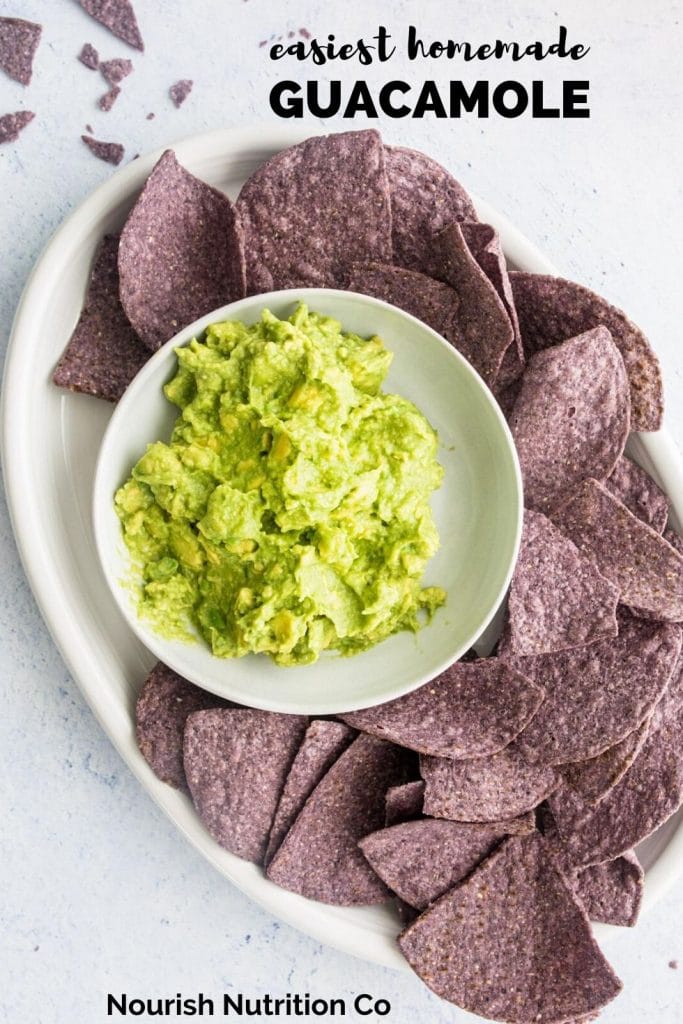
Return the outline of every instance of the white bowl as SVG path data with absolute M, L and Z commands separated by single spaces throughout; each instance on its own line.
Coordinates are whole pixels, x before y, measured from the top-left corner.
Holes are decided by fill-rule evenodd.
M 507 424 L 493 396 L 469 363 L 444 339 L 415 318 L 380 300 L 349 292 L 321 289 L 294 289 L 246 298 L 209 314 L 177 334 L 143 367 L 120 401 L 106 431 L 97 464 L 93 500 L 93 518 L 96 543 L 106 579 L 123 614 L 142 642 L 160 659 L 188 679 L 217 694 L 249 706 L 290 713 L 327 714 L 375 705 L 406 693 L 437 675 L 465 653 L 490 622 L 506 592 L 518 551 L 522 518 L 522 483 L 516 452 Z M 444 482 L 431 501 L 442 545 L 426 569 L 425 585 L 440 585 L 447 590 L 447 603 L 417 635 L 405 630 L 353 658 L 327 652 L 313 665 L 282 668 L 263 654 L 235 659 L 218 659 L 204 642 L 186 643 L 162 638 L 136 610 L 134 590 L 129 586 L 131 563 L 112 498 L 150 442 L 168 439 L 178 411 L 163 395 L 162 386 L 176 372 L 175 350 L 202 332 L 209 324 L 230 318 L 252 324 L 266 307 L 280 317 L 287 317 L 301 299 L 313 310 L 336 317 L 344 328 L 364 336 L 380 335 L 395 356 L 383 388 L 411 399 L 437 429 L 440 441 L 438 457 L 445 470 Z

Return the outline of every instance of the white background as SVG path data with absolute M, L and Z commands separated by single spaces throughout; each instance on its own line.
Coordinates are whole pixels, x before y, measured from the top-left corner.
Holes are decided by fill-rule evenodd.
M 138 55 L 86 16 L 74 0 L 0 0 L 0 13 L 26 17 L 45 24 L 31 86 L 25 89 L 0 74 L 0 113 L 27 108 L 38 114 L 18 143 L 0 147 L 0 328 L 3 356 L 14 309 L 33 262 L 58 224 L 112 170 L 89 153 L 78 138 L 89 122 L 98 138 L 124 142 L 127 158 L 204 129 L 271 122 L 267 92 L 279 77 L 324 77 L 327 71 L 289 61 L 273 64 L 261 43 L 304 27 L 323 38 L 331 31 L 340 39 L 369 38 L 383 22 L 401 46 L 410 21 L 427 38 L 553 40 L 561 23 L 592 52 L 578 64 L 550 59 L 538 65 L 409 63 L 399 54 L 385 67 L 362 69 L 353 63 L 332 67 L 333 78 L 383 80 L 543 78 L 551 102 L 563 78 L 589 78 L 590 120 L 381 120 L 386 140 L 421 147 L 445 163 L 464 183 L 504 212 L 549 255 L 563 273 L 606 294 L 646 329 L 661 359 L 667 388 L 667 427 L 683 442 L 683 354 L 680 346 L 683 159 L 680 6 L 667 0 L 553 3 L 427 0 L 387 3 L 353 0 L 337 4 L 267 0 L 135 0 L 147 53 Z M 47 634 L 24 579 L 3 503 L 0 513 L 0 742 L 3 753 L 2 874 L 0 1020 L 18 1024 L 98 1024 L 106 1019 L 106 992 L 146 996 L 232 992 L 249 994 L 303 992 L 331 999 L 366 992 L 391 999 L 394 1024 L 472 1019 L 436 999 L 413 977 L 374 967 L 323 947 L 269 917 L 211 870 L 174 830 L 125 769 L 90 714 Z M 625 983 L 625 992 L 601 1018 L 613 1024 L 678 1024 L 683 1018 L 683 880 L 637 928 L 611 937 L 605 950 Z M 113 110 L 105 115 L 95 107 L 105 82 L 74 59 L 87 40 L 105 57 L 130 56 L 136 66 Z M 166 89 L 183 76 L 195 79 L 194 92 L 180 111 L 172 107 Z

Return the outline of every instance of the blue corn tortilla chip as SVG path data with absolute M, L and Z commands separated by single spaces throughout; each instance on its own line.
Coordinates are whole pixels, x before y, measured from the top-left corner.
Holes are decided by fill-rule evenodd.
M 591 561 L 583 557 L 576 546 L 543 514 L 527 509 L 524 513 L 522 541 L 511 585 L 508 604 L 509 647 L 515 655 L 529 656 L 570 649 L 617 635 L 616 607 L 619 597 L 618 588 L 602 576 Z
M 119 282 L 117 262 L 118 240 L 116 236 L 109 235 L 104 238 L 96 254 L 85 303 L 74 332 L 53 374 L 53 381 L 57 386 L 114 402 L 118 401 L 128 385 L 149 357 L 149 350 L 141 343 L 127 319 L 119 299 Z
M 10 113 L 0 116 L 0 144 L 8 143 L 16 141 L 22 131 L 34 118 L 35 114 L 30 111 L 19 111 L 14 113 Z
M 573 879 L 574 891 L 591 921 L 604 923 L 624 927 L 633 927 L 637 921 L 643 894 L 644 872 L 634 852 L 628 850 L 624 855 L 599 865 L 594 865 L 577 872 Z
M 243 237 L 233 204 L 226 196 L 193 176 L 178 163 L 173 152 L 169 150 L 158 160 L 122 230 L 119 251 L 120 294 L 126 314 L 142 340 L 150 349 L 155 350 L 185 326 L 206 313 L 242 297 L 245 291 Z
M 631 390 L 632 429 L 642 431 L 658 430 L 661 425 L 663 410 L 663 389 L 659 362 L 642 331 L 626 317 L 624 313 L 590 290 L 578 284 L 556 277 L 518 272 L 509 272 L 523 340 L 527 356 L 601 325 L 608 329 L 623 358 Z
M 425 818 L 421 820 L 404 822 L 371 834 L 360 841 L 359 846 L 372 868 L 392 891 L 404 902 L 421 911 L 472 871 L 507 835 L 523 835 L 535 831 L 534 815 L 530 814 L 512 821 L 483 823 L 467 823 Z
M 385 798 L 385 826 L 389 827 L 402 822 L 422 817 L 422 811 L 425 785 L 423 780 L 416 780 L 392 787 L 387 790 Z
M 683 555 L 683 538 L 671 528 L 666 528 L 663 533 L 664 538 L 679 554 Z
M 234 705 L 192 684 L 159 661 L 147 678 L 136 701 L 136 737 L 140 751 L 158 778 L 177 789 L 189 792 L 183 766 L 183 735 L 188 716 L 194 712 L 211 708 L 230 707 Z
M 39 44 L 42 32 L 42 25 L 19 18 L 0 17 L 0 69 L 13 79 L 25 86 L 29 85 L 32 77 L 34 57 Z
M 618 616 L 619 636 L 569 650 L 531 657 L 517 657 L 502 649 L 499 656 L 546 690 L 546 698 L 537 713 L 517 738 L 516 744 L 525 759 L 532 764 L 553 766 L 595 757 L 631 734 L 652 712 L 667 688 L 677 664 L 681 649 L 681 631 L 677 625 L 640 620 L 621 608 Z
M 287 833 L 293 824 L 308 798 L 331 766 L 349 745 L 355 736 L 354 731 L 341 723 L 332 721 L 316 720 L 309 726 L 289 772 L 271 829 L 264 864 L 268 865 L 275 855 Z
M 680 662 L 668 690 L 655 710 L 649 732 L 640 752 L 622 778 L 596 807 L 589 805 L 567 785 L 559 788 L 549 801 L 567 862 L 575 867 L 587 866 L 615 859 L 640 843 L 672 816 L 683 803 L 683 674 Z
M 622 986 L 594 940 L 586 915 L 569 882 L 559 871 L 541 836 L 536 835 L 508 839 L 466 879 L 439 899 L 399 936 L 399 945 L 411 966 L 428 986 L 441 997 L 470 1012 L 512 1024 L 561 1024 L 599 1010 L 618 994 Z
M 388 302 L 421 320 L 452 344 L 471 364 L 491 388 L 494 384 L 503 355 L 510 342 L 512 330 L 508 317 L 493 287 L 469 253 L 458 226 L 454 225 L 433 240 L 434 256 L 433 277 L 417 271 L 380 263 L 353 264 L 345 284 L 349 290 L 373 296 Z M 443 274 L 449 280 L 436 280 Z
M 663 539 L 678 553 L 683 556 L 683 539 L 671 529 L 667 527 L 662 533 Z M 631 610 L 638 616 L 649 619 L 659 620 L 663 617 L 660 611 L 647 610 L 637 605 L 633 605 Z M 653 523 L 652 528 L 657 530 L 659 523 Z M 675 621 L 683 624 L 683 619 L 675 618 Z M 646 522 L 645 516 L 640 516 L 644 522 Z M 637 516 L 638 512 L 634 509 L 633 514 Z
M 169 95 L 175 107 L 180 108 L 190 94 L 194 84 L 192 80 L 187 79 L 183 79 L 174 83 L 169 89 Z
M 639 727 L 622 740 L 595 757 L 586 760 L 559 766 L 559 770 L 566 783 L 588 804 L 597 805 L 622 778 L 640 752 L 649 732 L 651 721 L 650 717 L 644 720 Z
M 384 146 L 385 158 L 391 204 L 393 262 L 399 266 L 424 272 L 430 257 L 431 238 L 453 220 L 477 221 L 477 217 L 471 200 L 466 191 L 445 168 L 423 153 L 403 147 Z
M 475 367 L 490 387 L 495 388 L 498 384 L 504 357 L 514 343 L 514 328 L 504 302 L 469 247 L 461 224 L 452 222 L 431 239 L 428 269 L 431 275 L 451 286 L 459 297 L 458 338 L 453 342 Z
M 571 539 L 585 556 L 593 560 L 599 571 L 620 589 L 620 600 L 631 607 L 641 609 L 664 621 L 680 622 L 683 618 L 683 556 L 652 528 L 637 518 L 598 481 L 590 479 L 585 481 L 552 512 L 552 518 L 561 531 Z
M 525 366 L 525 357 L 514 299 L 507 266 L 498 235 L 492 226 L 484 223 L 467 221 L 461 224 L 462 233 L 470 251 L 494 287 L 508 315 L 513 333 L 513 338 L 503 357 L 496 382 L 496 395 L 501 394 L 520 378 Z
M 248 294 L 300 286 L 342 287 L 351 263 L 378 260 L 387 263 L 391 258 L 391 214 L 383 148 L 378 131 L 366 130 L 312 138 L 279 153 L 256 170 L 242 187 L 237 202 L 237 208 L 244 227 Z
M 517 817 L 535 808 L 557 788 L 561 780 L 555 769 L 540 765 L 531 765 L 524 759 L 516 745 L 512 743 L 502 751 L 489 757 L 479 757 L 464 762 L 426 756 L 421 757 L 421 773 L 425 783 L 423 810 L 426 816 L 462 821 L 489 822 Z
M 669 502 L 668 498 L 646 471 L 626 456 L 619 459 L 612 473 L 604 481 L 605 487 L 636 516 L 660 534 L 664 532 L 669 512 Z
M 113 142 L 107 142 L 95 139 L 88 135 L 84 134 L 80 137 L 93 154 L 99 159 L 116 166 L 121 162 L 125 153 L 124 145 Z
M 563 493 L 590 477 L 603 479 L 611 474 L 623 452 L 630 429 L 630 401 L 628 384 L 622 358 L 606 328 L 598 327 L 530 357 L 523 377 L 520 391 L 510 418 L 510 427 L 518 452 L 524 483 L 524 498 L 526 507 L 545 512 L 558 501 Z
M 267 870 L 268 877 L 281 887 L 324 903 L 344 906 L 367 905 L 384 902 L 390 895 L 389 890 L 372 870 L 357 845 L 364 836 L 382 827 L 384 815 L 384 795 L 387 789 L 402 782 L 407 774 L 405 752 L 393 745 L 363 734 L 355 739 L 329 770 L 308 799 Z
M 375 297 L 394 305 L 422 321 L 458 348 L 456 341 L 459 335 L 458 316 L 460 303 L 457 294 L 449 285 L 419 272 L 387 264 L 374 263 L 354 264 L 350 269 L 346 282 L 348 290 Z
M 262 864 L 265 856 L 270 830 L 289 771 L 309 722 L 304 716 L 278 714 L 249 709 L 210 709 L 189 714 L 185 726 L 183 761 L 186 778 L 194 804 L 205 826 L 219 844 L 242 859 Z
M 544 690 L 498 659 L 481 659 L 471 663 L 456 663 L 429 683 L 398 699 L 363 710 L 341 715 L 342 720 L 352 727 L 425 754 L 448 758 L 465 759 L 493 754 L 505 747 L 519 734 L 537 711 L 544 698 Z
M 113 34 L 139 51 L 144 51 L 144 45 L 133 7 L 130 0 L 79 0 L 82 7 L 86 12 L 102 24 Z
M 668 687 L 655 708 L 651 720 L 650 731 L 654 731 L 667 724 L 683 709 L 683 647 L 682 655 L 670 679 Z M 680 631 L 683 637 L 683 630 Z

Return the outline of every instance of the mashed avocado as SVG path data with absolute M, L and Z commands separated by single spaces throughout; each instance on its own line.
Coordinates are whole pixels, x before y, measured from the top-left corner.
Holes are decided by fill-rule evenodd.
M 440 587 L 420 588 L 420 576 L 439 543 L 429 504 L 430 495 L 441 483 L 443 471 L 436 459 L 437 435 L 420 411 L 407 399 L 380 391 L 392 357 L 379 338 L 365 339 L 343 331 L 337 321 L 310 311 L 302 303 L 288 320 L 280 320 L 267 311 L 253 327 L 231 321 L 210 325 L 203 338 L 177 350 L 178 373 L 165 387 L 165 394 L 180 410 L 170 441 L 151 443 L 114 499 L 139 580 L 139 610 L 160 633 L 172 638 L 191 638 L 198 631 L 218 657 L 238 657 L 251 652 L 266 652 L 280 665 L 310 664 L 326 648 L 352 655 L 403 629 L 419 629 L 421 609 L 429 615 L 446 600 Z

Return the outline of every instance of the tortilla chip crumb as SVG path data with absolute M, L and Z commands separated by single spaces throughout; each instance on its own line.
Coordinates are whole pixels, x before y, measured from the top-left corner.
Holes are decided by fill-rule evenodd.
M 121 91 L 120 86 L 113 86 L 110 90 L 101 97 L 98 102 L 98 106 L 102 111 L 106 112 L 110 111 L 119 95 Z
M 100 64 L 98 51 L 89 43 L 85 43 L 82 48 L 80 53 L 77 59 L 86 67 L 91 70 L 97 70 Z
M 23 129 L 32 121 L 35 115 L 32 111 L 19 111 L 14 113 L 10 113 L 0 116 L 0 144 L 16 141 Z
M 121 58 L 116 58 L 100 63 L 99 68 L 106 81 L 112 86 L 119 85 L 124 78 L 131 74 L 134 69 L 133 63 L 129 59 Z
M 125 151 L 124 146 L 119 143 L 96 140 L 92 136 L 83 134 L 81 138 L 95 156 L 104 161 L 117 166 L 123 158 Z
M 176 108 L 180 108 L 187 98 L 192 90 L 193 86 L 193 80 L 184 79 L 176 82 L 169 88 L 169 94 Z

